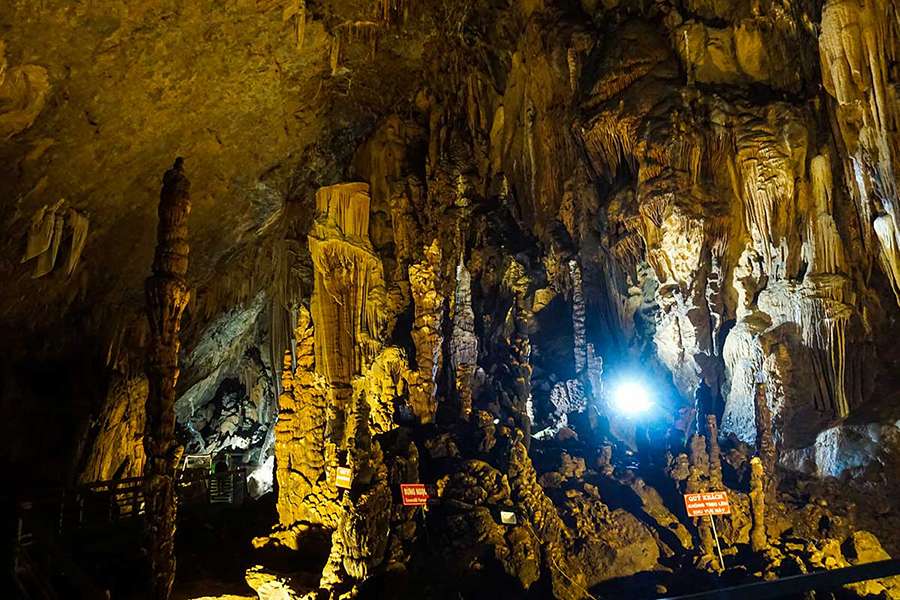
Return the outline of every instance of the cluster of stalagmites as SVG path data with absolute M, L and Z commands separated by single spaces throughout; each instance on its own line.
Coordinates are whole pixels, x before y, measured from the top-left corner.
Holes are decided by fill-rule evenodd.
M 260 566 L 246 576 L 260 595 L 352 596 L 379 582 L 414 585 L 423 597 L 449 588 L 586 598 L 593 587 L 641 572 L 654 572 L 661 586 L 684 584 L 669 572 L 729 573 L 749 580 L 845 566 L 886 556 L 878 541 L 818 493 L 777 488 L 784 465 L 817 475 L 841 473 L 845 421 L 872 393 L 863 368 L 900 302 L 900 226 L 898 222 L 897 3 L 891 0 L 827 0 L 818 16 L 782 2 L 688 1 L 646 3 L 603 2 L 605 31 L 556 7 L 516 16 L 517 41 L 485 31 L 484 57 L 450 51 L 415 100 L 414 117 L 387 117 L 358 151 L 352 169 L 362 181 L 319 188 L 307 239 L 314 293 L 295 309 L 291 347 L 284 355 L 275 438 L 278 527 L 260 543 L 301 550 L 325 531 L 330 540 L 322 574 L 273 574 Z M 611 409 L 603 376 L 627 355 L 671 383 L 672 403 L 660 402 L 667 447 L 645 449 L 646 434 Z M 688 519 L 681 494 L 727 490 L 732 512 L 717 521 L 724 562 L 719 557 L 709 519 Z M 426 509 L 402 506 L 400 484 L 426 483 L 433 501 Z M 331 71 L 340 72 L 342 47 L 372 27 L 349 22 L 334 40 Z M 297 41 L 302 47 L 307 3 L 290 2 L 284 19 L 297 19 Z M 89 467 L 100 474 L 124 460 L 109 447 Z M 878 581 L 854 591 L 900 596 L 897 584 Z M 120 411 L 109 411 L 107 429 L 133 436 Z M 404 13 L 406 4 L 388 2 L 380 26 Z M 0 68 L 0 95 L 11 89 Z
M 835 567 L 883 556 L 874 538 L 822 502 L 777 488 L 783 463 L 815 446 L 865 401 L 862 366 L 877 326 L 894 307 L 868 285 L 870 269 L 879 265 L 896 294 L 898 231 L 896 221 L 896 89 L 889 66 L 896 58 L 896 7 L 890 1 L 826 1 L 817 30 L 778 3 L 689 2 L 683 15 L 674 3 L 656 3 L 651 20 L 621 19 L 603 35 L 553 10 L 532 15 L 508 54 L 503 86 L 475 67 L 417 96 L 418 121 L 389 117 L 363 147 L 353 167 L 368 184 L 348 183 L 319 189 L 309 241 L 315 292 L 298 314 L 294 353 L 286 355 L 276 443 L 279 525 L 269 542 L 297 548 L 317 526 L 331 532 L 331 548 L 316 593 L 353 594 L 376 581 L 412 581 L 424 591 L 513 582 L 517 593 L 535 589 L 560 598 L 585 598 L 595 585 L 651 570 L 662 586 L 680 584 L 664 573 L 695 570 L 755 579 Z M 649 369 L 670 372 L 675 394 L 699 401 L 667 404 L 668 443 L 663 457 L 642 446 L 644 434 L 611 410 L 604 385 L 605 358 L 624 352 L 640 355 Z M 681 494 L 727 490 L 732 513 L 718 519 L 723 565 L 709 519 L 687 519 Z M 399 485 L 427 483 L 433 500 L 427 510 L 402 506 Z M 821 63 L 826 95 L 811 96 L 809 56 Z M 858 592 L 898 593 L 889 581 Z M 829 467 L 804 460 L 803 470 L 821 475 Z M 642 464 L 627 468 L 635 449 Z M 776 93 L 743 93 L 761 86 Z M 351 483 L 337 486 L 349 469 Z
M 637 181 L 606 209 L 618 232 L 608 242 L 622 265 L 648 263 L 659 286 L 654 296 L 659 308 L 654 337 L 658 359 L 670 370 L 681 393 L 688 395 L 703 381 L 717 390 L 726 406 L 721 429 L 749 443 L 754 438 L 753 389 L 759 377 L 767 382 L 777 441 L 786 452 L 823 444 L 817 435 L 845 419 L 871 393 L 862 365 L 873 349 L 866 342 L 879 335 L 877 321 L 896 309 L 890 296 L 875 300 L 870 270 L 879 267 L 897 294 L 897 88 L 889 69 L 897 54 L 897 3 L 877 0 L 826 1 L 817 30 L 809 30 L 770 3 L 688 3 L 684 15 L 674 6 L 664 11 L 669 35 L 633 20 L 624 24 L 604 44 L 604 56 L 585 103 L 582 136 L 595 169 L 605 173 L 627 173 Z M 802 95 L 812 76 L 804 64 L 819 61 L 826 95 L 800 100 L 762 100 L 741 91 L 753 83 Z M 795 461 L 792 466 L 819 473 L 833 473 L 834 465 Z M 776 57 L 797 54 L 798 61 L 783 61 Z
M 453 244 L 425 243 L 397 273 L 408 273 L 409 294 L 394 296 L 412 302 L 411 338 L 415 361 L 402 348 L 384 343 L 401 308 L 386 301 L 395 282 L 385 278 L 381 259 L 370 242 L 367 223 L 372 199 L 365 184 L 342 184 L 318 190 L 316 220 L 309 236 L 316 284 L 309 306 L 298 309 L 294 352 L 285 354 L 276 438 L 279 526 L 257 542 L 301 550 L 322 527 L 330 533 L 330 550 L 318 583 L 301 574 L 276 574 L 258 566 L 246 578 L 262 597 L 353 597 L 374 580 L 415 582 L 427 593 L 474 581 L 487 586 L 514 581 L 513 595 L 538 587 L 557 598 L 584 598 L 596 584 L 641 572 L 699 568 L 714 572 L 745 565 L 747 552 L 756 556 L 755 577 L 847 565 L 839 540 L 811 530 L 782 540 L 782 532 L 821 518 L 840 521 L 825 508 L 807 513 L 788 513 L 777 495 L 771 427 L 757 426 L 759 457 L 750 458 L 738 445 L 726 457 L 719 446 L 716 417 L 702 418 L 683 455 L 668 456 L 667 483 L 658 490 L 621 464 L 626 444 L 613 439 L 593 450 L 578 442 L 578 436 L 603 436 L 603 415 L 599 360 L 584 339 L 578 262 L 567 263 L 557 292 L 548 294 L 541 276 L 508 257 L 493 289 L 502 297 L 493 335 L 483 338 L 491 353 L 480 355 L 473 320 L 471 274 Z M 535 318 L 554 293 L 570 294 L 576 378 L 558 383 L 551 392 L 553 426 L 531 437 L 530 336 L 538 326 Z M 732 512 L 719 523 L 726 565 L 719 564 L 708 520 L 686 518 L 680 494 L 728 489 Z M 401 504 L 400 484 L 426 482 L 432 500 L 426 510 Z M 871 534 L 855 532 L 851 543 L 869 548 L 853 560 L 866 561 L 883 552 Z M 477 274 L 489 280 L 487 249 L 468 260 Z M 755 387 L 760 424 L 768 421 L 765 385 Z M 539 445 L 540 472 L 528 452 L 534 443 Z M 727 489 L 724 471 L 741 484 Z M 338 484 L 338 474 L 347 469 L 350 483 Z

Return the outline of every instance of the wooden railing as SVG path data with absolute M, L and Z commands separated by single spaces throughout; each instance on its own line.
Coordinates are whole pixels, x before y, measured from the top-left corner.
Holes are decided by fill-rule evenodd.
M 67 489 L 53 489 L 34 492 L 29 499 L 19 502 L 19 542 L 27 545 L 34 530 L 31 521 L 38 519 L 42 520 L 44 528 L 52 527 L 58 536 L 76 529 L 140 517 L 144 512 L 144 477 L 132 477 L 123 479 L 90 483 Z M 246 469 L 242 467 L 214 474 L 199 470 L 179 472 L 177 482 L 179 504 L 192 504 L 210 502 L 241 501 L 245 482 Z M 211 488 L 221 489 L 226 488 L 231 492 L 225 500 L 220 492 L 213 498 L 210 494 Z

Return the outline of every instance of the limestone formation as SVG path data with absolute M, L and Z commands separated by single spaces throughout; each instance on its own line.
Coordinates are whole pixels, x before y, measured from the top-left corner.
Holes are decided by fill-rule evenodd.
M 761 461 L 764 473 L 767 477 L 764 483 L 765 496 L 770 509 L 774 509 L 775 505 L 777 486 L 777 475 L 776 471 L 777 457 L 777 452 L 772 433 L 772 418 L 768 406 L 768 399 L 766 393 L 766 385 L 758 382 L 754 399 L 756 410 L 756 445 Z
M 695 435 L 691 438 L 690 447 L 690 462 L 689 473 L 686 484 L 686 493 L 695 493 L 708 491 L 709 467 L 709 460 L 706 450 L 705 436 Z M 708 519 L 696 516 L 693 520 L 699 534 L 699 548 L 704 554 L 699 557 L 701 564 L 709 564 L 718 569 L 723 569 L 722 565 L 718 565 L 718 559 L 716 554 L 711 526 Z
M 6 43 L 0 38 L 0 140 L 6 140 L 28 129 L 40 115 L 45 106 L 46 100 L 51 88 L 49 75 L 46 68 L 38 65 L 28 64 L 9 67 L 6 51 Z
M 282 393 L 278 399 L 279 413 L 275 433 L 276 476 L 279 483 L 278 509 L 280 525 L 287 527 L 301 521 L 334 525 L 334 505 L 337 496 L 326 470 L 326 421 L 328 406 L 333 400 L 333 393 L 324 377 L 315 371 L 315 336 L 309 310 L 300 308 L 294 337 L 296 345 L 295 356 L 296 368 L 292 373 L 290 355 L 286 353 L 282 382 Z
M 474 329 L 474 315 L 471 304 L 471 276 L 462 260 L 456 268 L 457 286 L 453 306 L 453 331 L 450 343 L 450 362 L 453 370 L 460 417 L 467 421 L 472 414 L 473 378 L 477 366 L 478 350 L 477 338 Z
M 715 491 L 724 489 L 720 448 L 718 438 L 718 429 L 716 416 L 713 413 L 707 416 L 707 439 L 708 445 L 710 486 L 711 490 Z
M 170 595 L 175 575 L 175 554 L 176 500 L 175 477 L 181 451 L 175 436 L 175 414 L 176 386 L 179 374 L 180 327 L 182 315 L 189 301 L 190 293 L 185 279 L 188 263 L 187 219 L 191 208 L 190 183 L 184 173 L 184 159 L 179 157 L 164 175 L 158 214 L 157 245 L 151 275 L 147 280 L 145 288 L 150 335 L 147 364 L 148 391 L 146 403 L 146 431 L 144 441 L 146 461 L 144 469 L 146 512 L 146 547 L 150 578 L 151 596 L 159 600 L 166 600 Z
M 17 0 L 0 13 L 0 137 L 0 222 L 5 226 L 0 312 L 4 317 L 0 396 L 8 409 L 13 481 L 120 478 L 145 465 L 155 597 L 165 597 L 172 580 L 173 475 L 179 447 L 247 465 L 254 491 L 238 510 L 183 510 L 189 532 L 228 513 L 227 527 L 204 527 L 232 560 L 255 565 L 245 576 L 260 597 L 666 597 L 872 561 L 900 551 L 896 472 L 900 460 L 895 333 L 900 311 L 898 13 L 897 0 L 617 0 L 417 3 L 398 0 L 144 3 L 32 3 Z M 154 272 L 146 287 L 151 329 L 136 323 L 151 207 L 139 200 L 172 146 L 192 157 L 191 303 L 187 291 L 187 184 L 178 165 L 165 178 Z M 732 512 L 713 521 L 687 517 L 683 493 L 725 492 Z M 277 517 L 270 532 L 245 549 L 232 532 L 258 522 L 273 475 Z M 146 392 L 129 365 L 149 351 L 145 425 L 131 408 Z M 637 380 L 651 392 L 647 407 L 618 402 L 617 389 Z M 879 580 L 841 592 L 892 595 L 897 584 Z M 212 589 L 205 567 L 180 572 L 188 585 Z M 59 468 L 71 437 L 82 441 L 71 469 Z M 426 506 L 408 506 L 411 483 Z M 122 585 L 97 575 L 115 597 Z M 178 349 L 181 311 L 190 317 Z M 134 445 L 143 426 L 145 451 Z
M 754 551 L 759 552 L 764 550 L 768 547 L 766 531 L 765 510 L 766 497 L 765 494 L 765 474 L 762 462 L 758 457 L 754 457 L 751 461 L 751 484 L 750 497 L 752 514 L 751 545 Z
M 135 477 L 140 477 L 144 471 L 145 455 L 143 441 L 145 430 L 146 403 L 148 391 L 148 379 L 143 376 L 128 377 L 117 373 L 110 383 L 109 390 L 105 399 L 102 412 L 96 422 L 97 432 L 89 456 L 88 462 L 78 478 L 81 482 L 88 483 Z
M 410 393 L 410 403 L 413 413 L 424 423 L 432 421 L 436 410 L 436 380 L 443 363 L 441 327 L 444 310 L 444 300 L 438 278 L 441 266 L 441 255 L 440 246 L 435 239 L 425 250 L 425 261 L 411 265 L 409 269 L 410 286 L 414 304 L 415 318 L 411 334 L 415 345 L 417 370 Z

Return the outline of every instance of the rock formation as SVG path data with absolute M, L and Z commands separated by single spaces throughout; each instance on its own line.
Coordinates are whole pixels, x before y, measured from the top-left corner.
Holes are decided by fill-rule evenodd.
M 189 291 L 185 278 L 187 272 L 189 251 L 187 221 L 191 206 L 190 183 L 184 173 L 184 159 L 178 158 L 164 176 L 160 199 L 156 251 L 151 274 L 146 283 L 147 312 L 150 325 L 150 339 L 147 364 L 148 393 L 146 403 L 146 430 L 144 441 L 146 461 L 144 469 L 145 486 L 147 551 L 152 597 L 161 600 L 169 598 L 175 576 L 175 550 L 176 506 L 175 476 L 182 448 L 177 444 L 175 433 L 175 416 L 176 387 L 179 374 L 180 327 L 182 315 L 189 301 Z
M 144 473 L 145 453 L 143 443 L 145 431 L 146 405 L 148 394 L 148 379 L 144 376 L 128 377 L 117 373 L 110 384 L 108 393 L 96 424 L 97 429 L 87 464 L 79 476 L 80 481 L 87 483 L 125 478 L 139 477 Z
M 172 532 L 171 476 L 178 440 L 191 452 L 234 453 L 264 481 L 274 461 L 275 492 L 243 507 L 249 511 L 272 501 L 278 516 L 245 577 L 258 592 L 300 597 L 651 597 L 846 566 L 899 550 L 895 471 L 900 462 L 896 326 L 900 313 L 898 6 L 896 0 L 616 0 L 416 3 L 366 0 L 200 3 L 176 7 L 154 0 L 139 10 L 112 0 L 117 9 L 14 6 L 0 17 L 12 69 L 0 68 L 0 189 L 9 260 L 0 263 L 13 285 L 0 291 L 12 381 L 0 390 L 17 423 L 42 422 L 40 391 L 23 365 L 53 373 L 60 405 L 81 418 L 88 455 L 77 466 L 84 481 L 130 473 L 146 460 L 149 511 L 159 540 Z M 132 267 L 150 252 L 140 232 L 154 164 L 173 148 L 191 156 L 194 199 L 191 272 L 187 273 L 186 183 L 175 169 L 164 186 L 159 248 L 147 289 L 152 325 L 149 340 L 132 318 L 141 277 Z M 715 520 L 723 561 L 708 518 L 688 518 L 682 494 L 725 491 L 732 511 Z M 141 383 L 125 366 L 149 344 L 146 453 L 134 446 Z M 86 357 L 113 356 L 96 385 L 84 383 L 73 360 L 84 342 Z M 403 484 L 425 485 L 427 506 L 404 505 Z M 177 328 L 182 310 L 191 315 L 179 364 Z M 618 391 L 644 387 L 650 393 L 632 406 Z M 893 593 L 890 581 L 846 590 Z
M 44 108 L 51 87 L 47 70 L 43 66 L 28 64 L 9 67 L 6 51 L 6 43 L 0 38 L 0 140 L 6 140 L 29 128 L 38 117 Z

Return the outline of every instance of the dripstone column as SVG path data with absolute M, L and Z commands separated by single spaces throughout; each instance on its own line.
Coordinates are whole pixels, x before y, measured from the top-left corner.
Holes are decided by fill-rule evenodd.
M 175 475 L 179 452 L 175 434 L 175 390 L 179 372 L 178 358 L 180 345 L 179 334 L 182 315 L 190 296 L 185 277 L 187 271 L 189 250 L 187 221 L 190 210 L 190 183 L 184 174 L 182 158 L 177 158 L 173 166 L 164 175 L 158 212 L 159 219 L 156 250 L 151 275 L 144 283 L 150 332 L 150 340 L 146 368 L 149 384 L 149 392 L 146 403 L 146 426 L 144 444 L 146 456 L 144 489 L 146 506 L 145 545 L 151 582 L 148 596 L 156 600 L 168 600 L 175 577 L 174 543 L 176 523 Z

